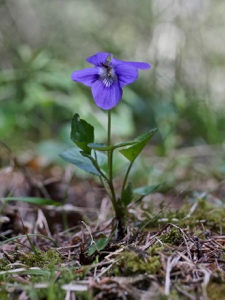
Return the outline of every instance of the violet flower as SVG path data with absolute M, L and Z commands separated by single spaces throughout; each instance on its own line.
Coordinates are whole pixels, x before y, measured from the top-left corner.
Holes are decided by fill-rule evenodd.
M 100 52 L 86 59 L 87 62 L 94 65 L 94 67 L 81 70 L 73 72 L 71 76 L 72 80 L 82 83 L 87 86 L 91 88 L 93 97 L 95 102 L 97 106 L 105 110 L 109 110 L 118 104 L 122 97 L 122 88 L 127 85 L 135 81 L 138 77 L 138 68 L 143 70 L 148 69 L 151 67 L 148 63 L 142 62 L 128 62 L 119 60 L 115 58 L 109 53 Z

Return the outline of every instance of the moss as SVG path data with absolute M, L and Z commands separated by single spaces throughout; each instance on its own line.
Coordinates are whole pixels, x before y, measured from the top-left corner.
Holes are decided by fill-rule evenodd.
M 43 299 L 50 300 L 56 299 L 57 294 L 57 300 L 64 300 L 66 296 L 66 291 L 61 288 L 63 285 L 68 284 L 78 279 L 82 279 L 86 276 L 89 271 L 88 267 L 82 269 L 82 272 L 77 272 L 76 268 L 57 268 L 58 273 L 54 272 L 57 266 L 51 270 L 46 270 L 46 272 L 39 273 L 44 275 L 30 274 L 29 277 L 29 284 L 21 284 L 19 289 L 24 291 L 29 299 L 34 300 Z M 8 289 L 7 285 L 10 284 L 10 294 L 13 295 L 13 299 L 17 299 L 16 297 L 17 287 L 17 283 L 12 275 L 13 274 L 6 274 L 1 276 L 0 275 L 0 280 L 3 284 L 0 288 L 0 299 L 8 299 Z M 81 300 L 89 300 L 93 299 L 90 291 L 85 291 L 83 292 L 76 293 L 76 299 Z M 25 272 L 19 276 L 23 276 L 27 277 L 26 272 Z M 41 284 L 45 284 L 48 283 L 48 286 L 41 287 Z M 34 285 L 39 283 L 40 288 Z M 59 274 L 59 277 L 55 276 Z
M 178 228 L 174 227 L 171 227 L 168 233 L 167 233 L 163 235 L 159 236 L 159 238 L 162 242 L 167 244 L 178 245 L 183 241 L 183 237 L 181 232 Z
M 207 199 L 195 199 L 198 201 L 198 205 L 192 214 L 188 217 L 187 217 L 190 211 L 192 205 L 188 204 L 185 204 L 176 211 L 164 210 L 159 214 L 153 218 L 149 222 L 149 215 L 151 216 L 155 214 L 150 207 L 148 211 L 145 212 L 148 217 L 147 228 L 161 228 L 169 223 L 173 223 L 182 228 L 186 228 L 187 227 L 191 230 L 198 230 L 198 229 L 202 230 L 202 225 L 204 225 L 204 228 L 219 232 L 221 229 L 225 232 L 225 210 L 221 207 L 216 207 L 211 204 L 207 202 Z
M 121 273 L 124 275 L 129 275 L 137 273 L 141 273 L 156 274 L 158 273 L 161 267 L 161 261 L 158 252 L 162 250 L 162 248 L 153 246 L 147 251 L 138 251 L 140 250 L 135 251 L 125 250 L 119 257 L 119 261 L 117 265 L 113 270 L 113 273 L 117 275 L 121 275 Z
M 27 296 L 32 300 L 44 299 L 49 300 L 54 300 L 57 294 L 57 299 L 62 300 L 66 298 L 66 292 L 61 287 L 62 285 L 71 283 L 73 281 L 85 278 L 90 269 L 88 266 L 84 267 L 79 270 L 74 267 L 60 267 L 63 261 L 59 253 L 54 248 L 44 252 L 37 250 L 37 254 L 31 252 L 16 253 L 14 259 L 24 265 L 28 269 L 32 267 L 38 267 L 42 270 L 30 274 L 30 270 L 25 271 L 18 276 L 29 278 L 29 284 L 21 284 L 19 289 L 25 291 Z M 0 275 L 0 282 L 5 283 L 0 286 L 0 299 L 8 299 L 8 284 L 10 284 L 10 294 L 13 295 L 13 299 L 17 299 L 17 283 L 16 278 L 9 273 Z M 81 300 L 89 300 L 93 299 L 89 291 L 85 292 L 76 293 L 76 299 Z M 10 269 L 9 262 L 5 259 L 1 259 L 0 264 L 1 270 L 6 271 Z M 35 284 L 45 284 L 48 283 L 48 287 L 34 287 Z
M 0 271 L 4 271 L 10 269 L 9 266 L 8 268 L 9 262 L 5 259 L 0 259 Z
M 207 290 L 208 298 L 211 300 L 213 300 L 224 299 L 225 291 L 225 283 L 220 283 L 220 284 L 213 282 L 212 282 L 207 286 Z
M 216 207 L 211 204 L 207 202 L 207 199 L 202 199 L 198 200 L 195 201 L 198 201 L 198 205 L 194 212 L 193 212 L 189 218 L 180 219 L 179 224 L 180 226 L 184 227 L 188 226 L 191 229 L 199 225 L 200 225 L 202 229 L 202 223 L 206 229 L 215 230 L 225 230 L 225 210 L 221 207 Z M 188 213 L 190 210 L 190 205 L 185 205 L 181 207 L 180 211 L 185 211 Z
M 222 230 L 225 230 L 225 210 L 220 208 L 216 208 L 211 206 L 209 206 L 206 212 L 202 217 L 205 217 L 206 221 L 206 226 L 210 226 L 220 230 L 222 227 Z
M 30 286 L 30 290 L 29 288 L 28 294 L 31 299 L 41 299 L 54 300 L 56 296 L 54 295 L 57 295 L 57 299 L 60 300 L 64 300 L 66 296 L 66 291 L 61 288 L 63 285 L 71 283 L 71 282 L 79 279 L 83 279 L 86 275 L 89 270 L 88 268 L 85 268 L 82 273 L 77 274 L 76 269 L 74 268 L 68 268 L 64 269 L 59 269 L 60 274 L 56 282 L 55 271 L 53 270 L 48 278 L 38 278 L 37 282 L 33 275 L 31 279 L 32 284 Z M 77 293 L 76 291 L 76 299 L 81 300 L 89 300 L 93 299 L 89 291 L 84 291 L 86 292 L 81 292 Z M 41 288 L 37 289 L 37 288 L 33 289 L 33 284 L 36 282 L 40 283 L 44 283 L 48 282 L 49 284 L 47 288 Z
M 173 287 L 170 291 L 170 294 L 168 298 L 166 299 L 168 300 L 172 299 L 173 300 L 187 300 L 187 297 L 180 293 L 174 288 Z M 186 287 L 182 286 L 183 289 Z
M 36 267 L 45 268 L 49 268 L 49 269 L 53 268 L 62 261 L 62 258 L 61 258 L 59 253 L 54 249 L 51 249 L 45 252 L 41 252 L 40 250 L 37 250 L 37 254 L 28 252 L 20 253 L 18 258 L 21 262 L 30 267 Z
M 8 300 L 9 299 L 9 295 L 8 292 L 1 292 L 0 295 L 1 299 L 4 300 Z

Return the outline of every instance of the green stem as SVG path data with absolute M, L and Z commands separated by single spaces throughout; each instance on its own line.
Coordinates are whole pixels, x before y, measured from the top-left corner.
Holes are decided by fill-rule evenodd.
M 130 172 L 131 168 L 133 164 L 133 162 L 130 163 L 125 176 L 124 179 L 122 187 L 121 194 L 123 192 L 126 186 L 128 176 Z
M 122 238 L 123 238 L 125 234 L 124 231 L 124 219 L 125 213 L 119 202 L 117 201 L 114 187 L 113 182 L 113 153 L 114 149 L 110 149 L 109 151 L 108 149 L 108 175 L 109 173 L 108 180 L 108 184 L 111 194 L 111 201 L 115 212 L 115 216 L 118 222 L 117 233 L 117 237 Z M 111 110 L 108 110 L 108 140 L 107 142 L 108 146 L 111 146 Z
M 107 145 L 110 146 L 111 144 L 111 110 L 108 110 L 108 136 Z
M 108 167 L 109 177 L 109 181 L 112 182 L 113 176 L 112 170 L 113 160 L 113 150 L 109 150 L 108 153 Z M 108 110 L 108 136 L 107 145 L 110 146 L 111 146 L 111 110 Z
M 112 149 L 108 151 L 108 172 L 109 174 L 108 183 L 111 193 L 111 200 L 115 211 L 116 217 L 119 217 L 120 213 L 119 207 L 118 207 L 116 198 L 115 191 L 113 184 L 113 149 Z M 111 110 L 108 110 L 108 136 L 107 145 L 110 146 L 111 146 Z
M 100 174 L 100 180 L 103 187 L 104 185 L 105 191 L 106 189 L 107 194 L 111 200 L 111 196 L 107 185 L 106 186 L 106 182 L 109 186 L 109 180 L 101 170 L 98 163 L 97 158 L 96 151 L 94 151 L 95 161 L 97 162 L 96 164 L 93 162 L 94 165 Z

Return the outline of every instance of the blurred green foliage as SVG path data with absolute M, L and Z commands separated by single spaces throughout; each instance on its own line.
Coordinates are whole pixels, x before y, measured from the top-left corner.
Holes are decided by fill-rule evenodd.
M 141 4 L 135 0 L 125 0 L 114 2 L 100 0 L 94 1 L 89 0 L 79 1 L 66 0 L 42 1 L 29 0 L 23 1 L 6 0 L 0 2 L 0 72 L 0 139 L 15 151 L 21 151 L 27 148 L 36 149 L 37 144 L 45 147 L 44 142 L 56 141 L 56 151 L 60 144 L 69 143 L 69 135 L 70 121 L 74 113 L 78 113 L 95 127 L 100 143 L 106 138 L 106 114 L 95 106 L 89 89 L 71 81 L 70 76 L 73 70 L 88 67 L 85 58 L 99 51 L 107 51 L 124 60 L 147 61 L 153 65 L 148 74 L 140 74 L 139 80 L 133 84 L 125 87 L 123 101 L 114 109 L 113 122 L 114 136 L 116 140 L 124 136 L 128 139 L 150 128 L 158 127 L 159 131 L 153 142 L 157 145 L 159 154 L 164 155 L 170 150 L 179 147 L 203 144 L 214 144 L 223 143 L 225 138 L 224 75 L 225 58 L 222 48 L 222 36 L 225 29 L 224 19 L 225 5 L 222 0 L 214 1 L 191 0 L 186 2 L 175 0 L 143 0 Z

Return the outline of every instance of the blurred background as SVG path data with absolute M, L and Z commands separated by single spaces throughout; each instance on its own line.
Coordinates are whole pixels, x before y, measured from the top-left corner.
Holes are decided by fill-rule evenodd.
M 117 59 L 149 62 L 152 66 L 151 71 L 140 72 L 139 80 L 133 84 L 125 87 L 123 101 L 114 109 L 113 124 L 115 139 L 130 138 L 148 129 L 157 127 L 159 131 L 154 140 L 158 155 L 165 156 L 170 150 L 190 146 L 224 144 L 225 136 L 225 18 L 225 0 L 122 0 L 118 1 L 92 0 L 0 0 L 0 138 L 15 154 L 28 150 L 47 152 L 52 156 L 58 156 L 59 150 L 69 143 L 69 135 L 70 121 L 74 113 L 78 114 L 96 127 L 96 139 L 102 142 L 106 136 L 106 113 L 95 106 L 90 89 L 71 80 L 70 75 L 75 70 L 90 66 L 84 61 L 89 56 L 100 51 L 112 52 Z

